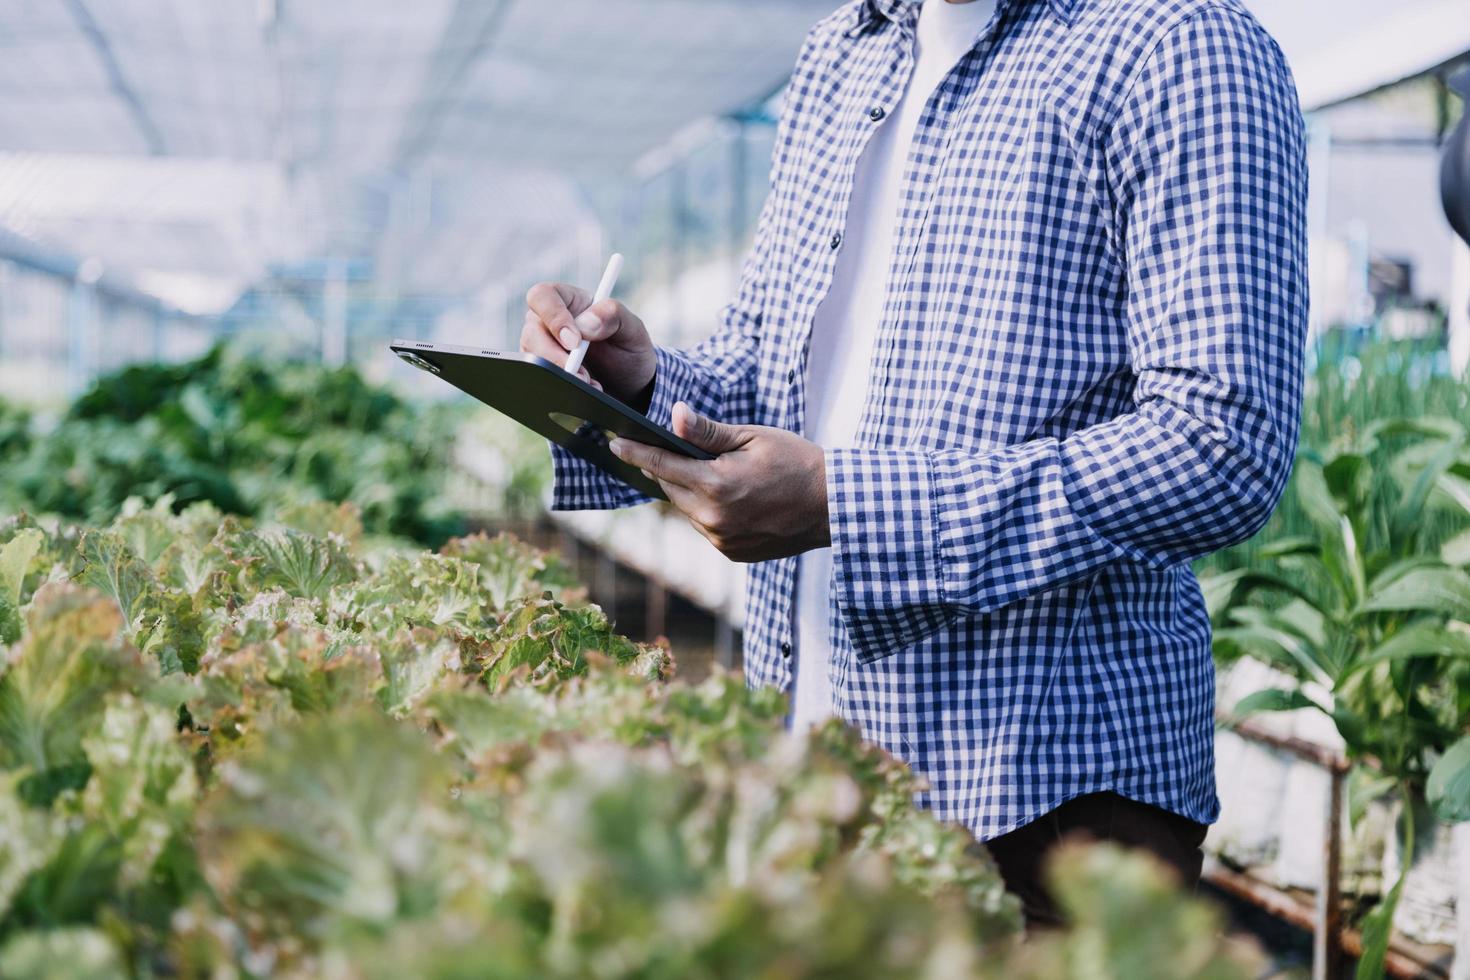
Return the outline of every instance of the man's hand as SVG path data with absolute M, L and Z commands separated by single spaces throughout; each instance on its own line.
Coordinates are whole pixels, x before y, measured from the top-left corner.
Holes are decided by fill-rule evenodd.
M 614 299 L 593 305 L 591 295 L 574 286 L 542 282 L 527 293 L 528 310 L 519 348 L 563 367 L 569 355 L 584 338 L 592 342 L 579 376 L 636 408 L 653 382 L 656 369 L 655 348 L 642 321 Z
M 659 483 L 672 502 L 717 549 L 736 562 L 754 562 L 791 556 L 830 545 L 823 448 L 791 432 L 771 427 L 726 425 L 701 417 L 681 402 L 672 413 L 675 434 L 717 456 L 713 461 L 698 461 L 624 439 L 614 439 L 610 448 L 621 460 L 638 467 Z

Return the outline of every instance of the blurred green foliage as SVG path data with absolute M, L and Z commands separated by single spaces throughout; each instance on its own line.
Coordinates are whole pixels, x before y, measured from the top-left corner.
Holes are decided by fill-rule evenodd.
M 1316 457 L 1356 443 L 1369 428 L 1383 419 L 1445 418 L 1470 429 L 1470 385 L 1450 373 L 1447 357 L 1439 341 L 1358 340 L 1345 331 L 1334 331 L 1325 336 L 1315 349 L 1304 392 L 1300 447 L 1303 454 Z M 1277 540 L 1312 533 L 1313 523 L 1294 478 L 1288 485 L 1280 505 L 1266 527 L 1251 540 L 1202 560 L 1197 567 L 1211 571 L 1255 567 L 1259 562 L 1261 548 Z M 1392 499 L 1394 477 L 1382 460 L 1405 446 L 1410 438 L 1386 434 L 1374 447 L 1381 457 L 1366 475 L 1373 483 L 1365 498 L 1380 502 Z M 1436 511 L 1425 514 L 1424 538 L 1434 547 L 1470 525 L 1470 520 L 1453 511 Z M 1368 524 L 1373 538 L 1363 543 L 1370 549 L 1382 547 L 1378 530 L 1387 527 L 1385 514 L 1381 513 Z
M 189 363 L 134 365 L 96 381 L 49 431 L 38 431 L 13 409 L 0 408 L 0 506 L 105 524 L 131 496 L 152 501 L 168 495 L 178 508 L 205 501 L 228 513 L 263 516 L 315 501 L 356 503 L 367 530 L 436 545 L 464 529 L 462 519 L 444 504 L 444 489 L 460 415 L 454 407 L 414 405 L 363 379 L 354 369 L 251 357 L 222 346 Z
M 1415 843 L 1431 841 L 1434 817 L 1452 822 L 1470 819 L 1470 468 L 1470 386 L 1452 376 L 1438 344 L 1376 341 L 1354 350 L 1340 332 L 1326 337 L 1308 385 L 1299 460 L 1280 507 L 1265 530 L 1253 540 L 1201 563 L 1203 589 L 1215 623 L 1215 658 L 1223 664 L 1248 655 L 1280 671 L 1283 683 L 1222 707 L 1238 718 L 1260 711 L 1317 710 L 1332 719 L 1350 758 L 1360 763 L 1352 780 L 1355 821 L 1368 801 L 1394 794 L 1400 803 L 1397 832 L 1409 865 L 1419 855 Z M 1406 870 L 1361 923 L 1365 945 L 1357 976 L 1381 978 L 1393 917 L 1406 880 Z

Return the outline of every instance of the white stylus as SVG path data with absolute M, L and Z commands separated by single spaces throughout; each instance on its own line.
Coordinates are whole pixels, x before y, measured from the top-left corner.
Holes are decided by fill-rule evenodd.
M 610 258 L 592 299 L 594 305 L 610 298 L 622 270 L 625 258 L 619 253 L 614 253 Z M 565 365 L 565 371 L 575 374 L 579 371 L 591 343 L 585 337 L 572 352 Z

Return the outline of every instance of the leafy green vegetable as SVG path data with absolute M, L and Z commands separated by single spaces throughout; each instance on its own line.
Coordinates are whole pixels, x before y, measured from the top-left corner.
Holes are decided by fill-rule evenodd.
M 1470 727 L 1470 568 L 1462 530 L 1470 518 L 1470 469 L 1465 428 L 1453 419 L 1381 419 L 1341 438 L 1328 451 L 1303 453 L 1293 483 L 1293 500 L 1309 530 L 1283 546 L 1257 552 L 1274 567 L 1249 572 L 1239 568 L 1205 580 L 1219 659 L 1251 655 L 1288 674 L 1297 686 L 1255 692 L 1236 705 L 1235 714 L 1314 708 L 1333 719 L 1352 759 L 1372 760 L 1373 772 L 1352 780 L 1350 805 L 1356 820 L 1369 800 L 1395 793 L 1401 805 L 1404 838 L 1414 841 L 1413 825 L 1427 798 L 1443 820 L 1470 820 L 1470 753 L 1463 736 Z M 1382 976 L 1394 912 L 1403 889 L 1403 877 L 1362 921 L 1364 945 L 1358 976 L 1366 980 Z M 1417 857 L 1409 846 L 1406 866 Z
M 261 532 L 244 532 L 236 536 L 236 544 L 230 548 L 230 555 L 240 566 L 251 592 L 279 588 L 294 597 L 320 601 L 326 599 L 334 587 L 351 583 L 359 577 L 361 569 L 349 555 L 344 545 L 327 538 L 317 538 L 297 531 L 275 529 Z
M 0 548 L 0 645 L 7 645 L 19 639 L 20 627 L 19 609 L 23 594 L 26 577 L 32 563 L 44 544 L 44 535 L 38 530 L 28 529 L 22 531 Z
M 1470 820 L 1470 734 L 1451 746 L 1437 762 L 1428 777 L 1426 791 L 1427 801 L 1440 818 L 1448 822 L 1461 822 Z
M 87 591 L 56 585 L 41 589 L 31 610 L 25 636 L 0 678 L 0 768 L 26 772 L 17 788 L 21 798 L 34 805 L 47 806 L 63 791 L 84 786 L 92 769 L 81 743 L 99 721 L 105 694 L 114 688 L 145 684 L 149 674 L 140 656 L 117 641 L 119 622 L 111 606 Z
M 433 909 L 441 884 L 453 880 L 450 842 L 443 833 L 447 821 L 439 809 L 449 801 L 449 774 L 423 735 L 373 713 L 350 713 L 345 716 L 309 719 L 300 725 L 270 733 L 260 749 L 222 768 L 217 787 L 202 804 L 200 848 L 205 875 L 224 906 L 268 936 L 302 935 L 317 938 L 356 924 L 386 924 L 399 915 L 414 917 Z
M 96 381 L 43 438 L 32 438 L 28 421 L 0 407 L 0 501 L 10 507 L 105 523 L 120 513 L 129 498 L 167 499 L 178 508 L 205 501 L 228 513 L 254 515 L 295 514 L 324 502 L 355 501 L 367 530 L 437 544 L 460 530 L 463 521 L 442 504 L 458 412 L 455 408 L 413 406 L 381 387 L 370 385 L 352 368 L 328 369 L 316 364 L 268 361 L 221 347 L 192 362 L 136 365 Z
M 26 623 L 0 666 L 0 973 L 6 976 L 549 977 L 843 977 L 1024 976 L 1034 948 L 1014 945 L 1019 916 L 983 846 L 912 805 L 921 782 L 900 763 L 837 721 L 797 736 L 785 730 L 785 699 L 720 672 L 697 686 L 674 683 L 671 653 L 620 637 L 551 558 L 505 537 L 453 540 L 437 555 L 370 546 L 353 509 L 310 505 L 297 511 L 311 530 L 223 517 L 211 504 L 127 503 L 110 527 L 43 533 L 18 521 L 0 525 L 0 567 Z M 1168 963 L 1192 968 L 1202 950 L 1220 953 L 1213 977 L 1240 976 L 1242 960 L 1213 941 L 1169 931 L 1209 920 L 1173 895 L 1173 908 L 1140 934 L 1120 916 L 1089 922 L 1085 941 L 1127 967 L 1147 962 L 1172 941 Z M 1164 902 L 1153 880 L 1123 861 L 1105 900 L 1143 915 Z M 145 385 L 116 392 L 118 411 L 157 411 Z M 214 410 L 196 396 L 178 410 L 204 425 Z
M 1020 950 L 1015 962 L 985 972 L 986 976 L 1041 980 L 1223 980 L 1265 975 L 1263 957 L 1239 940 L 1224 938 L 1220 913 L 1204 905 L 1180 901 L 1170 875 L 1159 865 L 1130 856 L 1115 846 L 1084 847 L 1073 844 L 1060 849 L 1049 866 L 1050 881 L 1072 929 L 1047 934 Z

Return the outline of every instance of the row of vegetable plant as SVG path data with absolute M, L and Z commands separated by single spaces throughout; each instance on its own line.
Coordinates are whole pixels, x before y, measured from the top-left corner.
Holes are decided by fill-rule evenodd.
M 268 516 L 320 501 L 357 503 L 368 532 L 406 537 L 432 546 L 464 530 L 463 517 L 445 503 L 445 482 L 463 411 L 451 405 L 418 405 L 366 380 L 354 369 L 275 359 L 223 345 L 195 360 L 171 364 L 138 364 L 97 380 L 52 424 L 43 424 L 18 409 L 0 406 L 0 506 L 94 522 L 108 522 L 128 498 L 170 495 L 180 507 L 203 500 L 229 513 Z
M 803 736 L 785 731 L 783 699 L 721 674 L 695 686 L 674 680 L 671 653 L 619 637 L 553 558 L 506 538 L 456 538 L 432 553 L 367 542 L 354 507 L 299 507 L 293 527 L 226 516 L 206 502 L 175 510 L 167 498 L 150 507 L 130 501 L 107 527 L 50 526 L 22 516 L 0 523 L 0 617 L 6 646 L 0 681 L 0 974 L 9 978 L 122 977 L 1246 977 L 1260 968 L 1250 951 L 1223 940 L 1213 912 L 1179 896 L 1156 866 L 1105 848 L 1070 850 L 1056 863 L 1057 886 L 1074 924 L 1019 943 L 1017 910 L 979 844 L 912 806 L 913 774 L 836 722 Z

